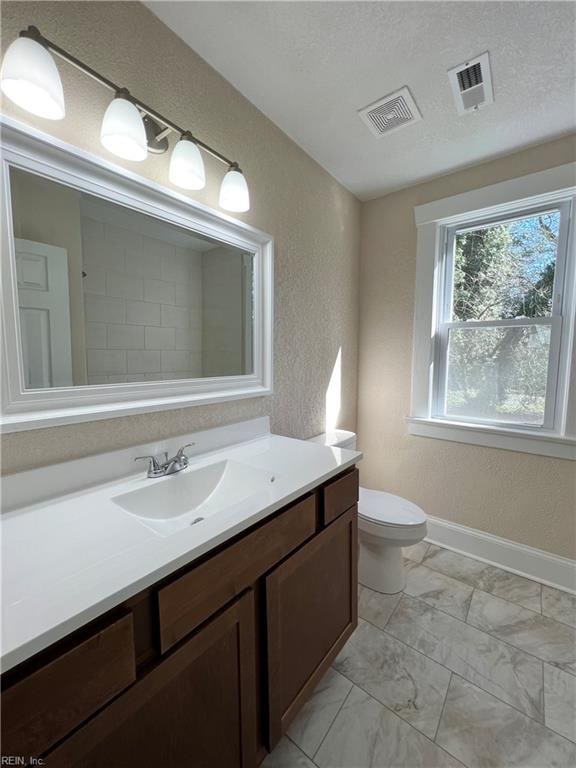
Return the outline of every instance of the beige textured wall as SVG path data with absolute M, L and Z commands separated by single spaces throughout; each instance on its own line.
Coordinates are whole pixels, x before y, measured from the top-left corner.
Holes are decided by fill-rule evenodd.
M 565 556 L 576 557 L 576 466 L 575 462 L 408 435 L 405 416 L 409 415 L 416 247 L 413 206 L 576 160 L 576 138 L 567 137 L 380 198 L 363 205 L 362 230 L 358 432 L 365 458 L 361 465 L 361 481 L 365 486 L 398 493 L 418 503 L 429 514 Z
M 35 24 L 47 36 L 190 129 L 241 164 L 250 183 L 252 211 L 240 217 L 275 237 L 275 390 L 272 397 L 128 417 L 9 435 L 3 441 L 2 469 L 6 473 L 269 413 L 274 431 L 304 438 L 324 430 L 325 392 L 340 346 L 343 360 L 341 426 L 354 429 L 356 425 L 358 270 L 360 203 L 140 4 L 127 2 L 3 2 L 1 7 L 2 49 L 28 24 Z M 5 101 L 3 111 L 90 152 L 107 156 L 98 139 L 101 119 L 110 98 L 109 92 L 63 63 L 59 63 L 67 102 L 67 117 L 58 123 L 37 119 Z M 167 186 L 168 157 L 151 157 L 143 163 L 124 164 L 145 176 Z M 218 185 L 224 168 L 214 160 L 207 162 L 208 187 L 193 197 L 217 208 Z

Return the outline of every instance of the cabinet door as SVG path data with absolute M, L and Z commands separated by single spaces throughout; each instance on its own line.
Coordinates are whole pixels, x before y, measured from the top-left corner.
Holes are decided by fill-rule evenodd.
M 46 757 L 46 765 L 53 768 L 182 768 L 189 766 L 196 768 L 251 768 L 255 765 L 256 732 L 255 711 L 255 649 L 253 592 L 249 591 L 207 624 L 85 726 Z
M 270 748 L 275 745 L 357 625 L 357 507 L 355 506 L 339 517 L 317 536 L 274 570 L 266 579 L 269 681 L 269 728 Z

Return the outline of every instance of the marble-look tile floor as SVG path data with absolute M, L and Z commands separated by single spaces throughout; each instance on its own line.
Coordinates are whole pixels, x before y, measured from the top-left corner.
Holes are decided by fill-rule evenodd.
M 285 736 L 263 763 L 263 768 L 574 768 L 576 764 L 576 597 L 423 541 L 405 552 L 407 584 L 403 594 L 382 595 L 364 587 L 359 588 L 359 626 Z

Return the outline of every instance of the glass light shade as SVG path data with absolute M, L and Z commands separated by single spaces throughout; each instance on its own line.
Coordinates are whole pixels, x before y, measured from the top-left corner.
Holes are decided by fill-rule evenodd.
M 31 38 L 20 37 L 13 41 L 6 51 L 0 72 L 0 88 L 5 95 L 16 104 L 31 113 L 44 118 L 54 120 L 64 119 L 65 113 L 64 94 L 59 72 L 51 55 L 45 47 Z
M 191 140 L 186 138 L 181 138 L 175 146 L 172 152 L 169 169 L 169 179 L 175 185 L 184 189 L 191 190 L 199 190 L 204 188 L 206 181 L 204 163 L 198 146 Z
M 249 192 L 245 178 L 242 172 L 236 169 L 230 169 L 224 177 L 221 185 L 219 199 L 219 205 L 224 209 L 233 212 L 244 212 L 248 211 L 250 207 Z
M 141 161 L 147 157 L 147 145 L 145 127 L 137 107 L 128 99 L 121 97 L 116 97 L 112 101 L 105 112 L 101 129 L 101 144 L 112 153 L 126 160 Z

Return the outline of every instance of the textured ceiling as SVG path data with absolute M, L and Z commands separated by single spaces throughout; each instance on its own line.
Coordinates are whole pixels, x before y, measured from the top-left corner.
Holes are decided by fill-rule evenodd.
M 367 199 L 576 130 L 575 70 L 576 4 L 567 2 L 176 2 L 146 2 L 149 8 L 322 166 L 361 199 Z M 477 113 L 458 116 L 446 71 L 487 49 L 490 53 L 495 102 Z M 409 86 L 424 119 L 384 137 L 374 137 L 356 114 L 358 109 L 405 85 Z

